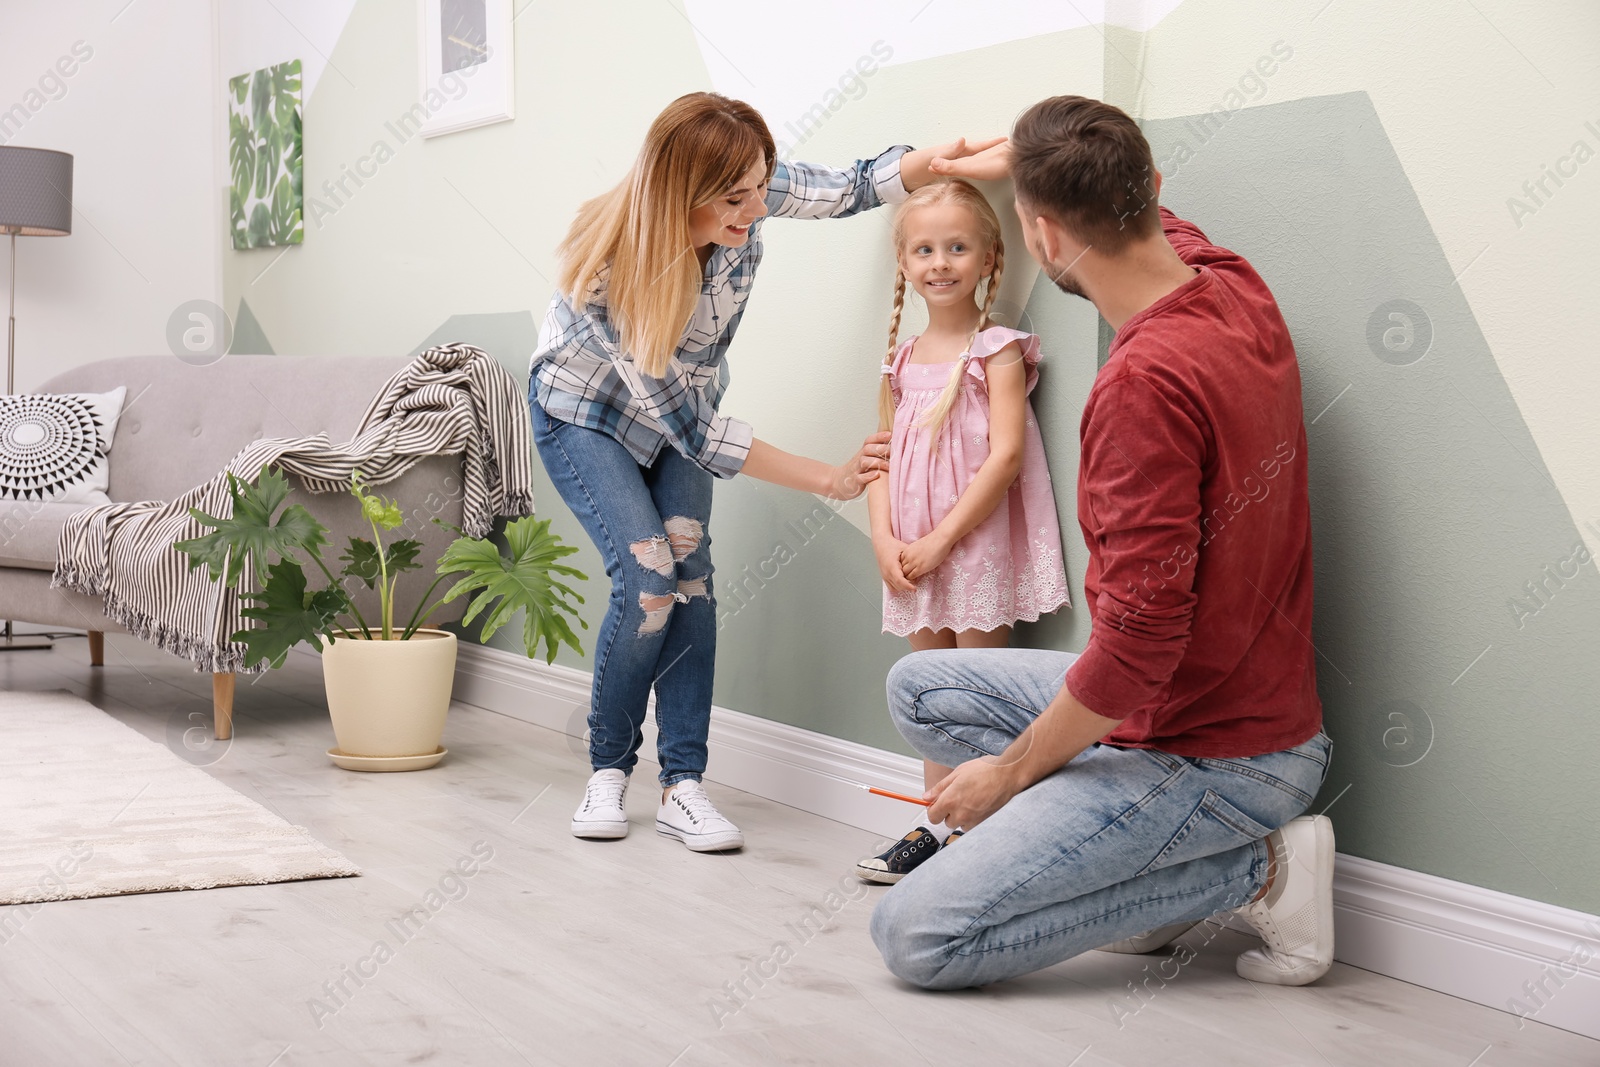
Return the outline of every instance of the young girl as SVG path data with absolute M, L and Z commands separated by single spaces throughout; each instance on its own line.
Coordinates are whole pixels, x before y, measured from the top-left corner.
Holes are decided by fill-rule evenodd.
M 1027 397 L 1037 383 L 1038 337 L 988 322 L 1005 263 L 1000 224 L 990 204 L 974 186 L 960 179 L 935 182 L 916 191 L 899 208 L 893 230 L 898 266 L 887 360 L 882 369 L 879 417 L 892 434 L 889 477 L 868 485 L 873 544 L 884 583 L 884 630 L 908 637 L 913 649 L 1006 647 L 1014 621 L 1032 621 L 1069 603 L 1057 515 L 1040 434 Z M 859 861 L 858 875 L 869 882 L 895 883 L 961 832 L 923 822 L 883 854 Z M 924 298 L 929 313 L 926 332 L 899 344 L 898 332 L 907 285 Z M 925 760 L 925 787 L 932 788 L 951 769 Z

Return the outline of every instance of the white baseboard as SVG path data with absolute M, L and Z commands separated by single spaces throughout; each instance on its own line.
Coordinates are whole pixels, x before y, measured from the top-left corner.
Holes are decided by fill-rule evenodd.
M 1339 855 L 1334 878 L 1337 958 L 1342 962 L 1591 1037 L 1600 1039 L 1600 918 L 1556 906 L 1352 856 Z
M 922 766 L 916 759 L 716 706 L 711 712 L 710 739 L 711 756 L 705 779 L 896 839 L 905 831 L 914 812 L 909 804 L 869 794 L 856 783 L 914 795 L 922 793 Z M 531 660 L 522 655 L 463 642 L 459 643 L 454 699 L 578 737 L 584 733 L 590 700 L 590 673 Z M 657 748 L 653 704 L 646 722 L 639 758 L 647 761 Z
M 1340 854 L 1334 880 L 1337 958 L 1342 962 L 1600 1040 L 1600 917 L 1355 857 Z M 908 824 L 909 805 L 866 793 L 859 785 L 870 784 L 913 795 L 921 792 L 922 768 L 916 759 L 720 707 L 712 707 L 708 780 L 888 837 L 898 836 Z M 459 647 L 454 699 L 581 738 L 589 704 L 591 674 L 464 642 Z M 655 751 L 654 718 L 647 719 L 640 759 Z

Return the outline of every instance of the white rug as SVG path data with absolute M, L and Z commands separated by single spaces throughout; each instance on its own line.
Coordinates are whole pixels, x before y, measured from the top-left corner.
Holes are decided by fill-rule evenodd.
M 81 700 L 61 692 L 0 692 L 0 904 L 19 904 L 141 892 L 257 884 L 359 874 L 359 868 L 312 837 L 168 750 Z

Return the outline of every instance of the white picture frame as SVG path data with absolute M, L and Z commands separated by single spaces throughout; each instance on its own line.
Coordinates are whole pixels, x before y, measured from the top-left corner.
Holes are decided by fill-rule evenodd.
M 438 136 L 514 118 L 514 69 L 512 39 L 512 0 L 419 0 L 419 103 L 426 116 L 419 127 L 422 137 Z

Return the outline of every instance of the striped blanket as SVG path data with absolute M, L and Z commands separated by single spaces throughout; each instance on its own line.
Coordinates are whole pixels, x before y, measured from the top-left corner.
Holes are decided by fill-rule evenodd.
M 191 507 L 213 516 L 232 514 L 227 473 L 250 482 L 269 464 L 294 475 L 313 493 L 348 491 L 352 472 L 359 469 L 367 486 L 393 481 L 425 456 L 460 454 L 463 461 L 464 508 L 463 533 L 477 538 L 489 533 L 495 518 L 532 515 L 530 427 L 521 390 L 510 374 L 486 352 L 465 344 L 452 344 L 428 349 L 389 380 L 369 406 L 350 442 L 333 446 L 325 434 L 296 438 L 260 439 L 242 450 L 218 476 L 170 501 L 118 502 L 87 509 L 68 518 L 61 534 L 52 585 L 103 598 L 105 614 L 138 636 L 211 672 L 244 672 L 245 646 L 229 639 L 244 626 L 240 593 L 211 581 L 204 565 L 193 570 L 173 544 L 208 532 L 188 514 Z

